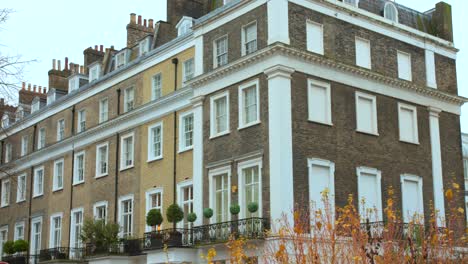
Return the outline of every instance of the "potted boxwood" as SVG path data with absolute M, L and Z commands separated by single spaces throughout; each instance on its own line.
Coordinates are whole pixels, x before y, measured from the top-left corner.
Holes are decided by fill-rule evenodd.
M 156 230 L 156 227 L 161 225 L 163 221 L 163 217 L 159 209 L 152 209 L 147 213 L 146 220 L 147 225 L 152 227 L 152 231 L 149 236 L 150 241 L 151 245 L 147 247 L 156 248 L 162 248 L 163 244 L 163 237 L 161 233 Z
M 210 219 L 213 215 L 213 210 L 210 208 L 205 208 L 203 211 L 204 217 L 208 219 Z
M 184 213 L 180 206 L 176 204 L 173 204 L 168 207 L 166 214 L 167 220 L 171 223 L 173 223 L 173 230 L 170 232 L 168 242 L 168 246 L 181 246 L 182 244 L 182 234 L 176 230 L 177 223 L 183 220 L 184 216 Z
M 192 226 L 193 228 L 193 223 L 196 221 L 197 217 L 197 215 L 196 214 L 192 212 L 193 213 L 189 213 L 186 218 L 187 220 L 190 224 L 189 226 L 190 230 L 190 235 L 189 240 L 190 238 L 190 243 L 193 244 L 194 237 L 193 235 L 193 231 Z
M 256 213 L 258 210 L 258 203 L 254 202 L 250 202 L 247 206 L 249 212 L 252 214 Z
M 208 240 L 214 241 L 216 238 L 216 234 L 214 229 L 208 228 L 209 229 L 205 229 L 205 232 L 204 237 L 206 237 L 210 239 Z M 209 220 L 213 215 L 213 210 L 210 208 L 205 208 L 203 211 L 203 216 Z
M 16 240 L 13 246 L 15 253 L 19 253 L 16 259 L 18 261 L 15 263 L 26 263 L 27 259 L 26 260 L 26 255 L 29 248 L 29 245 L 27 241 L 23 240 Z
M 250 212 L 252 218 L 252 214 L 256 213 L 257 212 L 259 208 L 258 203 L 254 202 L 249 202 L 247 206 L 249 212 Z M 258 230 L 256 230 L 260 228 L 259 224 L 256 219 L 250 219 L 251 225 L 250 232 L 256 233 L 260 231 Z
M 237 204 L 232 204 L 230 207 L 230 212 L 233 216 L 237 216 L 240 212 L 240 206 Z M 231 232 L 236 238 L 238 237 L 238 233 L 239 227 L 240 226 L 232 224 L 234 225 L 231 225 Z

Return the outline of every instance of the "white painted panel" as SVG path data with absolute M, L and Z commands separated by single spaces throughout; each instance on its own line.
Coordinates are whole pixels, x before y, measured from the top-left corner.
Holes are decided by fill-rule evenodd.
M 404 218 L 405 222 L 411 221 L 416 214 L 422 214 L 423 210 L 423 203 L 420 199 L 420 190 L 418 184 L 418 182 L 409 180 L 404 180 L 403 189 L 403 198 Z
M 369 218 L 370 222 L 378 221 L 379 211 L 381 207 L 380 194 L 380 185 L 377 178 L 377 175 L 373 174 L 365 173 L 361 173 L 359 180 L 359 197 L 360 213 L 363 220 Z
M 357 108 L 357 130 L 365 132 L 373 132 L 373 113 L 372 115 L 373 108 L 373 104 L 372 100 L 368 98 L 358 97 Z
M 323 55 L 324 54 L 323 35 L 323 25 L 314 22 L 308 21 L 307 24 L 307 48 L 309 51 Z
M 400 108 L 399 120 L 400 136 L 400 140 L 411 142 L 413 142 L 417 141 L 414 137 L 415 133 L 414 114 L 413 110 L 405 108 Z
M 397 56 L 398 64 L 398 75 L 400 79 L 402 79 L 410 81 L 412 80 L 411 63 L 411 57 L 409 54 L 401 52 L 398 52 Z
M 362 67 L 366 68 L 371 69 L 371 58 L 370 41 L 364 39 L 358 38 L 356 38 L 356 65 Z
M 323 123 L 329 123 L 328 116 L 328 110 L 329 108 L 327 96 L 328 96 L 327 89 L 324 87 L 313 85 L 311 85 L 309 89 L 310 89 L 309 104 L 309 117 L 311 121 L 315 121 Z
M 434 52 L 429 50 L 425 50 L 425 54 L 426 74 L 426 78 L 427 86 L 433 88 L 437 88 L 436 74 L 435 69 L 435 61 Z
M 317 165 L 313 164 L 310 169 L 310 173 L 309 180 L 310 178 L 309 187 L 309 196 L 313 209 L 324 209 L 324 204 L 322 200 L 322 196 L 321 192 L 327 189 L 328 190 L 332 189 L 330 178 L 330 169 L 329 167 Z

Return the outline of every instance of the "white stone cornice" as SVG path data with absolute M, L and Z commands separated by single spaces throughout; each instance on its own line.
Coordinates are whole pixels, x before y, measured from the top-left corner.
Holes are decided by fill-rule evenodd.
M 430 106 L 429 108 L 428 106 L 428 109 L 430 116 L 439 117 L 439 115 L 442 111 L 442 109 L 435 107 Z
M 202 95 L 194 97 L 190 100 L 193 108 L 197 108 L 198 107 L 203 106 L 203 101 L 204 103 L 205 96 Z
M 291 79 L 291 75 L 295 72 L 295 69 L 282 65 L 276 65 L 274 66 L 269 68 L 264 71 L 264 74 L 267 75 L 267 79 L 273 78 L 280 77 Z

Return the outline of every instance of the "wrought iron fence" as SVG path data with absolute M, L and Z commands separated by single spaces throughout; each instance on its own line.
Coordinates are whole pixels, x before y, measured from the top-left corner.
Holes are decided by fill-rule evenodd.
M 84 257 L 87 258 L 103 255 L 115 255 L 130 256 L 134 256 L 142 254 L 142 239 L 124 239 L 116 243 L 113 243 L 109 245 L 101 245 L 87 244 L 84 250 Z
M 84 250 L 83 248 L 78 248 L 60 247 L 56 247 L 58 248 L 53 248 L 41 250 L 39 256 L 39 260 L 40 262 L 52 260 L 80 260 L 83 258 Z
M 419 224 L 411 223 L 413 224 L 398 222 L 386 222 L 382 221 L 374 222 L 368 222 L 361 224 L 361 228 L 367 232 L 369 238 L 380 239 L 386 236 L 390 237 L 393 239 L 405 239 L 409 237 L 413 238 L 420 237 L 423 233 L 427 231 L 429 227 Z M 442 232 L 444 228 L 438 228 L 438 232 Z
M 243 237 L 247 239 L 261 239 L 265 238 L 265 232 L 269 227 L 269 221 L 265 218 L 257 218 L 250 218 L 212 224 L 193 227 L 189 229 L 169 229 L 145 233 L 143 240 L 143 249 L 148 250 L 161 249 L 165 246 L 170 247 L 189 247 L 202 244 L 218 243 L 228 241 L 231 236 L 238 237 Z
M 13 255 L 7 255 L 2 257 L 2 261 L 6 262 L 10 264 L 35 264 L 39 262 L 39 255 L 37 255 L 26 253 L 17 253 Z

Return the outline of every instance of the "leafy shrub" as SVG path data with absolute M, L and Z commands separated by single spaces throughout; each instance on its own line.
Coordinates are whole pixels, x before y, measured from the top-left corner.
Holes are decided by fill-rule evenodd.
M 209 219 L 210 218 L 213 216 L 213 210 L 210 208 L 205 208 L 203 211 L 204 216 Z
M 177 204 L 173 204 L 171 205 L 170 205 L 166 212 L 167 220 L 171 223 L 175 224 L 183 220 L 184 216 L 184 213 L 182 209 Z
M 197 218 L 197 215 L 194 213 L 189 213 L 187 216 L 187 221 L 191 223 L 195 222 Z
M 159 209 L 151 209 L 148 213 L 146 219 L 146 221 L 147 225 L 152 227 L 161 225 L 161 224 L 163 221 L 163 217 Z
M 259 205 L 258 207 L 258 203 L 254 202 L 250 202 L 247 206 L 248 210 L 250 213 L 254 213 L 257 212 Z
M 230 211 L 232 215 L 236 215 L 239 214 L 240 210 L 240 206 L 238 204 L 234 204 L 230 206 Z
M 29 243 L 27 241 L 23 240 L 18 240 L 14 242 L 14 251 L 17 252 L 27 252 L 29 248 Z
M 14 242 L 12 241 L 8 241 L 4 243 L 3 248 L 3 252 L 6 254 L 10 255 L 15 253 L 14 246 Z
M 120 228 L 119 224 L 113 223 L 107 223 L 103 220 L 86 219 L 83 225 L 81 234 L 80 239 L 85 243 L 94 244 L 98 249 L 104 246 L 108 246 L 117 242 L 118 242 L 118 235 Z

